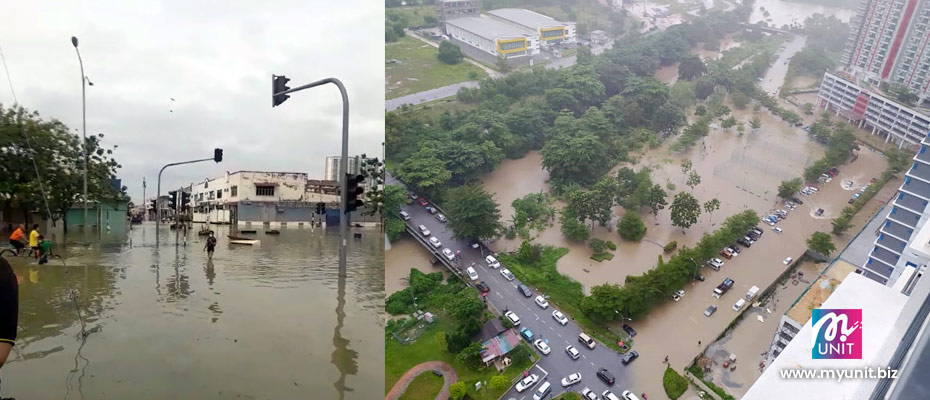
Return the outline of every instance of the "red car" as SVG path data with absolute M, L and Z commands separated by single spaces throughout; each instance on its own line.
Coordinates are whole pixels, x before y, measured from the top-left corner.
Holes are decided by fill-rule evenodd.
M 425 207 L 429 204 L 425 198 L 421 197 L 420 196 L 418 200 L 420 204 L 421 205 Z

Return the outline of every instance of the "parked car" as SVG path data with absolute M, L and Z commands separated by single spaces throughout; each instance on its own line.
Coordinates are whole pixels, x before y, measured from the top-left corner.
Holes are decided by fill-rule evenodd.
M 802 205 L 804 204 L 803 201 L 795 197 L 792 197 L 791 200 L 792 201 L 797 204 Z
M 526 298 L 532 297 L 533 293 L 532 292 L 526 285 L 522 283 L 518 285 L 517 290 L 523 294 Z
M 673 294 L 672 299 L 676 302 L 677 302 L 685 295 L 685 291 L 683 290 L 678 290 Z
M 503 315 L 507 318 L 512 322 L 514 326 L 518 326 L 520 323 L 520 319 L 515 313 L 511 311 L 508 311 Z
M 411 217 L 410 216 L 406 211 L 400 211 L 399 214 L 402 219 L 402 220 L 406 221 L 410 220 Z
M 515 278 L 513 274 L 507 268 L 503 268 L 499 271 L 503 277 L 509 281 L 513 281 Z
M 586 400 L 598 400 L 598 395 L 589 388 L 585 387 L 581 392 L 582 397 Z
M 597 372 L 597 376 L 608 385 L 612 385 L 615 383 L 615 379 L 613 375 L 606 369 L 604 368 L 600 368 Z
M 718 258 L 711 258 L 713 259 L 707 261 L 708 265 L 715 270 L 719 270 L 724 264 L 724 262 Z
M 636 336 L 636 332 L 631 326 L 627 324 L 623 324 L 622 327 L 622 328 L 631 338 Z
M 739 255 L 741 252 L 740 247 L 735 243 L 734 243 L 727 247 L 731 250 L 730 251 L 734 253 L 734 256 Z
M 564 326 L 568 323 L 568 319 L 562 312 L 558 310 L 554 310 L 552 313 L 553 318 L 559 323 Z
M 437 220 L 443 223 L 447 222 L 447 218 L 442 214 L 437 214 L 436 217 Z
M 579 342 L 583 343 L 584 344 L 591 350 L 595 349 L 596 343 L 590 336 L 583 332 L 581 332 L 578 337 Z
M 467 245 L 472 248 L 474 249 L 478 249 L 480 247 L 478 242 L 475 240 L 470 238 L 466 238 L 465 240 Z
M 488 266 L 495 269 L 500 267 L 501 265 L 499 261 L 493 256 L 492 255 L 488 255 L 485 260 Z
M 567 387 L 571 386 L 580 382 L 582 378 L 581 374 L 576 372 L 576 373 L 571 374 L 561 380 L 561 383 L 563 387 Z
M 580 357 L 580 353 L 574 346 L 568 345 L 565 349 L 566 352 L 571 359 L 576 360 Z
M 423 225 L 419 225 L 418 228 L 420 232 L 423 236 L 428 236 L 432 233 L 427 229 L 427 227 Z
M 792 257 L 788 257 L 784 259 L 783 262 L 784 265 L 789 265 L 793 260 L 793 258 Z
M 742 238 L 737 240 L 737 243 L 746 247 L 751 247 L 752 243 L 748 240 L 746 238 Z
M 469 277 L 472 281 L 474 281 L 478 279 L 478 275 L 476 271 L 473 267 L 468 267 L 466 270 L 466 272 Z
M 534 343 L 534 345 L 542 354 L 546 355 L 550 354 L 551 350 L 549 346 L 541 339 L 536 339 L 533 343 Z
M 419 199 L 418 197 L 419 203 L 420 205 L 425 207 L 429 205 L 428 201 L 424 198 L 420 197 Z
M 486 282 L 482 281 L 476 285 L 476 287 L 480 292 L 485 293 L 489 292 L 490 289 Z
M 516 388 L 517 392 L 522 392 L 536 384 L 538 380 L 538 375 L 534 374 L 531 374 L 521 380 L 516 384 Z
M 455 256 L 455 255 L 450 249 L 446 248 L 445 247 L 442 251 L 442 253 L 447 259 L 451 261 L 454 260 Z
M 717 306 L 711 305 L 713 306 L 710 306 L 705 310 L 704 315 L 708 317 L 712 316 L 716 311 L 717 310 Z
M 532 342 L 534 338 L 534 334 L 533 333 L 529 328 L 525 327 L 524 327 L 520 329 L 520 335 L 529 342 Z
M 619 400 L 621 399 L 614 394 L 614 393 L 609 390 L 605 390 L 602 394 L 602 399 L 605 400 Z
M 414 200 L 418 200 L 419 198 L 419 196 L 415 193 L 411 192 L 407 194 L 410 198 Z
M 627 365 L 634 360 L 639 356 L 637 351 L 631 351 L 625 354 L 624 354 L 621 360 L 621 361 L 623 365 Z
M 627 390 L 622 393 L 623 400 L 640 400 L 634 393 L 629 390 Z
M 539 306 L 544 309 L 548 308 L 549 304 L 547 300 L 541 295 L 538 295 L 534 300 L 535 303 Z
M 718 254 L 720 255 L 727 259 L 732 259 L 733 255 L 732 251 L 726 248 L 725 248 Z
M 435 237 L 430 237 L 428 241 L 434 248 L 440 248 L 442 244 L 441 244 L 440 240 Z

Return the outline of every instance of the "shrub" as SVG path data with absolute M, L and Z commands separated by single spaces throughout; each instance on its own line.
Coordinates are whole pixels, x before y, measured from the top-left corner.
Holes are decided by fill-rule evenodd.
M 663 247 L 663 249 L 665 253 L 669 253 L 677 249 L 678 246 L 677 241 L 672 241 Z
M 635 212 L 626 211 L 617 225 L 618 232 L 622 239 L 633 241 L 640 241 L 645 235 L 647 230 L 646 226 L 638 214 Z
M 562 234 L 568 239 L 580 242 L 586 241 L 589 237 L 590 234 L 584 224 L 579 219 L 568 212 L 563 211 L 560 217 L 561 229 Z
M 588 242 L 588 246 L 595 254 L 599 254 L 604 253 L 607 249 L 607 245 L 605 241 L 597 238 L 593 238 Z
M 611 251 L 615 251 L 617 249 L 617 245 L 613 242 L 609 240 L 605 242 L 607 246 Z
M 666 393 L 670 399 L 674 400 L 678 398 L 687 390 L 688 386 L 687 380 L 676 372 L 673 368 L 667 367 L 664 373 L 663 381 L 663 385 Z
M 390 295 L 387 299 L 385 309 L 388 314 L 393 315 L 397 315 L 410 314 L 415 311 L 413 308 L 413 298 L 409 288 L 405 288 Z
M 466 394 L 466 386 L 464 381 L 459 381 L 452 384 L 449 389 L 450 397 L 457 400 L 462 399 Z

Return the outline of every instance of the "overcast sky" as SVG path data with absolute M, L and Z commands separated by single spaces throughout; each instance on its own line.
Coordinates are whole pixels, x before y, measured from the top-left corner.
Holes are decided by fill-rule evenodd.
M 214 147 L 224 148 L 224 161 L 168 168 L 163 175 L 162 191 L 240 170 L 307 172 L 311 178 L 322 178 L 325 157 L 341 152 L 341 100 L 334 84 L 296 93 L 283 105 L 271 108 L 271 73 L 288 76 L 291 88 L 327 77 L 339 78 L 347 88 L 350 104 L 350 155 L 363 153 L 381 157 L 384 128 L 383 3 L 371 0 L 311 1 L 151 1 L 3 0 L 0 21 L 0 42 L 20 104 L 47 117 L 59 119 L 72 128 L 81 128 L 81 100 L 80 67 L 70 36 L 77 36 L 86 74 L 95 85 L 87 87 L 87 135 L 105 133 L 104 146 L 118 145 L 115 156 L 123 167 L 118 174 L 135 202 L 142 198 L 142 177 L 148 182 L 147 197 L 154 197 L 158 171 L 165 163 L 212 157 Z M 1 69 L 0 103 L 10 107 L 14 100 Z

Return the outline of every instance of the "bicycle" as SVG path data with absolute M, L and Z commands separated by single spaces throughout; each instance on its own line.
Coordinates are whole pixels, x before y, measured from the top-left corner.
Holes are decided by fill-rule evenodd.
M 8 244 L 7 248 L 0 250 L 0 257 L 9 257 L 7 256 L 17 257 L 16 247 L 11 244 Z M 20 252 L 19 257 L 28 258 L 30 255 L 30 248 L 24 247 Z

